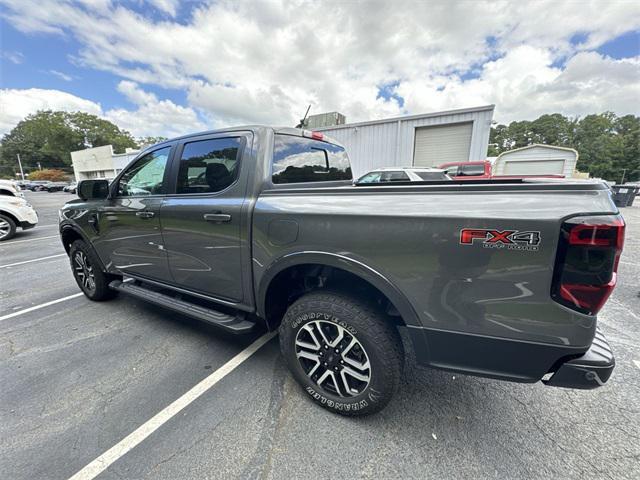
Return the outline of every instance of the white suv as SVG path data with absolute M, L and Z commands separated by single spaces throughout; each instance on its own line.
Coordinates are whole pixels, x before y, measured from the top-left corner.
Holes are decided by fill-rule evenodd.
M 0 179 L 0 195 L 5 195 L 19 197 L 24 197 L 24 194 L 19 186 L 16 182 L 9 180 L 4 180 Z
M 4 195 L 0 195 L 0 242 L 10 239 L 15 235 L 17 227 L 21 227 L 24 230 L 35 227 L 38 222 L 38 217 L 36 212 L 30 204 L 23 197 Z

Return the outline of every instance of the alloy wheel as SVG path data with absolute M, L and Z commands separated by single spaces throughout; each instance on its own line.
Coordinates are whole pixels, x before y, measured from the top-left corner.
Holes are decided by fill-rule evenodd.
M 11 225 L 5 220 L 0 218 L 0 239 L 2 239 L 7 236 L 8 236 L 11 230 Z
M 93 267 L 88 260 L 86 254 L 81 251 L 77 251 L 74 256 L 74 273 L 81 283 L 83 288 L 91 292 L 95 290 L 95 279 Z
M 369 384 L 371 377 L 371 367 L 368 356 L 363 346 L 354 335 L 350 333 L 343 327 L 332 322 L 318 320 L 307 323 L 297 333 L 295 343 L 296 356 L 302 368 L 308 377 L 319 387 L 328 392 L 341 397 L 353 397 L 362 393 Z

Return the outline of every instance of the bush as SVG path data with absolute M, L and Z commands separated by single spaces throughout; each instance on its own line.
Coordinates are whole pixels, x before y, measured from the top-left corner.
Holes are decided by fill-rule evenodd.
M 29 173 L 28 180 L 36 180 L 59 181 L 68 181 L 68 174 L 61 170 L 53 169 L 44 169 L 35 171 Z

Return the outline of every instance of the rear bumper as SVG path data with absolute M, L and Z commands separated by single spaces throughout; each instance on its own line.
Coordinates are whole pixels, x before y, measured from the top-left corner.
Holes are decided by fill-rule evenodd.
M 411 327 L 405 329 L 410 338 L 416 361 L 419 365 L 457 372 L 465 374 L 518 382 L 534 383 L 542 380 L 546 385 L 583 389 L 591 389 L 602 385 L 608 380 L 615 365 L 612 352 L 603 334 L 595 327 L 595 337 L 589 347 L 574 347 L 563 345 L 555 345 L 457 332 Z
M 550 378 L 542 380 L 546 385 L 570 388 L 583 389 L 592 389 L 604 385 L 610 377 L 615 366 L 615 359 L 612 351 L 605 337 L 599 329 L 596 329 L 596 333 L 592 344 L 588 351 L 579 357 L 568 361 L 560 365 Z

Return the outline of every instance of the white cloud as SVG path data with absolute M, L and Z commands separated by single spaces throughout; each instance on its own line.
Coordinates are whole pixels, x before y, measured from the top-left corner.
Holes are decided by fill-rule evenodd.
M 136 84 L 130 81 L 121 81 L 118 86 L 118 90 L 124 94 L 131 101 L 136 104 L 136 110 L 114 109 L 105 112 L 105 117 L 120 127 L 131 132 L 135 136 L 161 136 L 172 137 L 206 129 L 206 125 L 200 121 L 197 114 L 193 109 L 178 105 L 168 100 L 160 100 L 154 95 L 143 90 Z
M 206 5 L 182 4 L 181 10 L 192 9 L 190 16 L 174 21 L 179 5 L 178 0 L 150 0 L 139 5 L 150 5 L 164 13 L 161 20 L 134 12 L 122 4 L 105 0 L 82 0 L 82 7 L 69 0 L 0 0 L 6 4 L 4 16 L 22 32 L 70 35 L 81 44 L 74 59 L 85 67 L 108 71 L 124 79 L 117 88 L 138 106 L 135 113 L 119 109 L 111 114 L 139 132 L 162 127 L 163 115 L 178 114 L 179 124 L 167 117 L 163 132 L 201 126 L 196 110 L 213 126 L 246 123 L 295 124 L 311 102 L 312 113 L 339 110 L 351 121 L 495 103 L 498 121 L 531 118 L 546 111 L 581 114 L 608 109 L 621 113 L 640 112 L 638 59 L 612 60 L 591 50 L 625 32 L 640 29 L 640 8 L 637 3 L 614 1 L 559 2 L 554 0 L 530 2 L 417 2 L 407 1 L 334 2 L 280 1 L 254 2 L 216 1 Z M 188 108 L 159 99 L 138 87 L 142 84 L 181 89 L 187 93 Z M 394 84 L 406 103 L 378 98 L 380 85 Z M 463 74 L 473 69 L 480 77 L 463 81 Z M 152 109 L 160 109 L 156 119 Z M 583 41 L 575 45 L 576 35 Z
M 136 136 L 164 136 L 171 137 L 206 129 L 206 125 L 200 121 L 197 114 L 193 109 L 178 105 L 168 100 L 158 100 L 156 96 L 141 89 L 133 82 L 123 81 L 117 86 L 136 107 L 132 111 L 122 108 L 103 110 L 100 104 L 58 90 L 30 89 L 25 90 L 7 89 L 0 90 L 0 135 L 8 132 L 21 120 L 28 115 L 43 110 L 84 111 L 107 119 Z
M 69 82 L 73 80 L 75 78 L 72 76 L 56 70 L 51 69 L 53 70 L 49 70 L 49 73 L 65 81 Z
M 23 63 L 24 59 L 24 55 L 20 52 L 16 51 L 3 51 L 1 54 L 2 57 L 8 60 L 12 63 L 17 65 Z
M 102 111 L 100 104 L 90 101 L 62 91 L 38 89 L 33 88 L 24 90 L 10 89 L 4 89 L 0 90 L 0 134 L 4 134 L 10 130 L 20 121 L 30 114 L 40 110 L 84 111 L 96 115 L 100 115 Z

